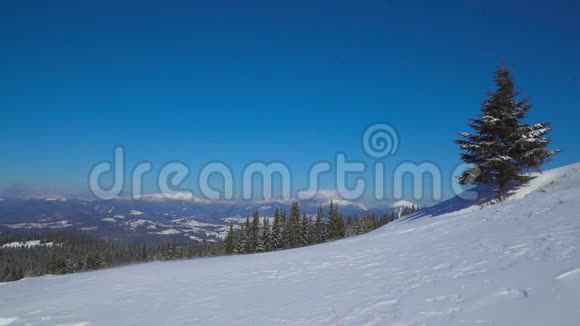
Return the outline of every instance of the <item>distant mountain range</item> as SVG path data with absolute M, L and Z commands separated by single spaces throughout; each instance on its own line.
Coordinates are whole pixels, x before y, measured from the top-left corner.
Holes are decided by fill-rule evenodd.
M 276 200 L 248 202 L 239 201 L 213 201 L 175 196 L 170 199 L 157 195 L 145 195 L 138 200 L 121 198 L 110 200 L 95 200 L 69 199 L 62 197 L 0 199 L 0 233 L 27 232 L 60 230 L 85 232 L 103 238 L 133 241 L 142 239 L 166 241 L 169 236 L 184 239 L 214 241 L 223 237 L 230 223 L 241 223 L 256 210 L 264 217 L 273 217 L 275 209 L 289 211 L 292 201 Z M 403 207 L 415 205 L 411 202 L 401 201 L 379 205 L 370 205 L 338 199 L 333 200 L 345 217 L 363 215 L 367 213 L 385 214 L 398 213 Z M 330 201 L 329 196 L 320 196 L 316 198 L 300 201 L 301 210 L 313 216 L 320 205 L 327 206 Z

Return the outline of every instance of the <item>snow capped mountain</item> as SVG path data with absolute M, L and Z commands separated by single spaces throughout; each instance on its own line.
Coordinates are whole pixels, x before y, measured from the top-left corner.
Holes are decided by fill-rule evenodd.
M 238 223 L 257 211 L 263 216 L 272 217 L 276 209 L 289 211 L 293 200 L 284 200 L 276 199 L 257 201 L 245 201 L 207 200 L 198 198 L 189 193 L 183 192 L 169 195 L 165 194 L 146 194 L 136 200 L 129 197 L 122 197 L 111 200 L 85 200 L 51 197 L 59 200 L 31 199 L 10 199 L 0 202 L 0 232 L 11 232 L 60 228 L 69 231 L 80 231 L 99 237 L 109 238 L 132 239 L 144 236 L 162 241 L 173 238 L 215 240 L 224 236 L 227 225 L 231 222 Z M 375 203 L 371 204 L 353 200 L 343 200 L 335 190 L 322 190 L 314 194 L 309 194 L 311 198 L 300 200 L 301 210 L 313 216 L 321 205 L 326 208 L 332 200 L 345 217 L 363 216 L 368 213 L 375 213 L 381 215 L 399 211 L 404 205 L 391 207 L 388 202 Z M 198 223 L 198 227 L 190 228 L 193 222 Z M 183 223 L 184 218 L 192 223 Z
M 231 203 L 230 201 L 220 200 L 209 200 L 200 198 L 196 196 L 189 192 L 176 192 L 172 193 L 161 193 L 141 195 L 136 198 L 124 197 L 118 199 L 133 200 L 156 201 L 178 201 L 191 202 L 199 204 L 218 204 Z
M 394 208 L 407 207 L 413 207 L 417 205 L 413 203 L 405 200 L 399 200 L 390 205 L 390 206 Z
M 0 248 L 17 248 L 24 247 L 28 248 L 38 246 L 49 246 L 47 247 L 53 246 L 53 242 L 41 243 L 41 241 L 39 240 L 29 240 L 31 241 L 21 242 L 15 242 L 7 243 L 1 246 Z
M 373 209 L 378 210 L 383 210 L 391 208 L 408 207 L 417 206 L 413 203 L 405 200 L 400 200 L 394 203 L 383 202 L 371 204 L 367 203 L 362 200 L 350 200 L 344 199 L 335 189 L 322 189 L 315 192 L 304 191 L 300 194 L 302 199 L 286 199 L 274 198 L 266 200 L 248 201 L 224 200 L 211 200 L 199 198 L 192 194 L 187 192 L 180 192 L 172 194 L 149 194 L 140 196 L 137 200 L 154 201 L 179 201 L 190 202 L 199 204 L 218 205 L 243 206 L 247 210 L 272 211 L 276 208 L 285 208 L 290 206 L 292 202 L 298 200 L 303 208 L 314 210 L 321 206 L 328 206 L 331 202 L 344 209 L 356 210 L 358 215 Z M 128 200 L 133 198 L 119 198 Z
M 269 253 L 137 265 L 114 269 L 61 276 L 47 276 L 4 284 L 0 288 L 2 303 L 0 318 L 5 325 L 108 325 L 112 324 L 171 325 L 200 324 L 225 325 L 577 325 L 579 316 L 578 305 L 580 298 L 580 257 L 577 251 L 580 246 L 580 163 L 546 172 L 523 187 L 513 190 L 509 199 L 500 204 L 490 204 L 491 189 L 480 187 L 481 195 L 477 201 L 468 201 L 458 197 L 426 209 L 365 235 L 309 247 Z
M 142 200 L 172 200 L 191 201 L 195 201 L 200 200 L 192 194 L 187 192 L 176 192 L 178 193 L 164 194 L 152 194 L 142 195 L 135 199 Z M 132 200 L 132 198 L 126 198 L 124 199 Z

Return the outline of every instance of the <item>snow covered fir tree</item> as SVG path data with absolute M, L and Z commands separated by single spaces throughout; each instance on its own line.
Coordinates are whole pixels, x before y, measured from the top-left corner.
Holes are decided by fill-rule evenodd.
M 500 201 L 506 198 L 508 186 L 512 183 L 520 184 L 526 181 L 525 173 L 531 171 L 539 171 L 544 162 L 560 151 L 546 149 L 552 138 L 545 136 L 552 130 L 550 122 L 542 122 L 534 124 L 527 124 L 524 120 L 528 112 L 532 107 L 527 98 L 517 99 L 520 93 L 516 88 L 510 71 L 504 66 L 495 72 L 496 90 L 489 93 L 481 108 L 481 117 L 470 120 L 468 124 L 474 131 L 473 133 L 459 133 L 463 138 L 455 141 L 463 151 L 461 157 L 463 161 L 474 166 L 465 170 L 459 179 L 460 183 L 465 185 L 494 183 L 498 189 L 498 197 Z
M 396 216 L 394 211 L 389 214 L 381 216 L 372 213 L 368 213 L 361 217 L 352 217 L 344 218 L 336 205 L 331 201 L 328 207 L 326 217 L 322 205 L 314 216 L 301 212 L 299 202 L 293 202 L 288 218 L 285 211 L 276 209 L 271 223 L 269 217 L 261 217 L 257 211 L 241 225 L 237 229 L 232 223 L 224 240 L 224 254 L 228 255 L 235 254 L 245 254 L 281 250 L 302 247 L 362 234 L 372 231 L 394 220 L 400 216 L 411 214 L 419 208 L 415 205 L 402 207 Z

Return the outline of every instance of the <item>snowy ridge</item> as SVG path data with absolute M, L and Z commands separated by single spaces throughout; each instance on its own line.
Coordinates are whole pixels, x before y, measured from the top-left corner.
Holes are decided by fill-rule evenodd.
M 580 163 L 576 163 L 571 165 L 546 171 L 542 173 L 532 173 L 528 175 L 532 178 L 526 184 L 508 191 L 509 195 L 504 204 L 516 200 L 523 199 L 536 192 L 544 192 L 553 190 L 564 191 L 570 189 L 575 189 L 580 187 Z M 487 205 L 494 204 L 497 197 L 497 190 L 494 186 L 486 185 L 481 185 L 461 195 L 433 206 L 422 209 L 414 214 L 405 218 L 405 220 L 411 220 L 420 217 L 445 215 L 458 215 L 476 211 Z M 477 198 L 469 198 L 475 194 Z
M 462 203 L 456 199 L 420 211 L 411 218 L 389 224 L 368 234 L 325 244 L 280 252 L 138 265 L 108 270 L 61 276 L 48 276 L 3 284 L 0 288 L 0 320 L 10 325 L 53 325 L 58 324 L 119 325 L 135 324 L 144 325 L 380 325 L 577 325 L 580 317 L 580 258 L 577 251 L 580 246 L 580 164 L 544 172 L 526 186 L 512 192 L 512 197 L 502 204 L 479 206 L 488 198 L 484 196 L 474 203 Z
M 30 241 L 22 242 L 15 242 L 7 243 L 1 246 L 0 248 L 19 248 L 24 247 L 28 248 L 36 246 L 46 246 L 48 247 L 53 246 L 53 242 L 41 243 L 41 240 L 28 240 Z
M 391 203 L 391 207 L 395 208 L 406 207 L 412 207 L 416 205 L 416 204 L 413 203 L 405 200 L 401 200 L 397 201 L 392 204 Z

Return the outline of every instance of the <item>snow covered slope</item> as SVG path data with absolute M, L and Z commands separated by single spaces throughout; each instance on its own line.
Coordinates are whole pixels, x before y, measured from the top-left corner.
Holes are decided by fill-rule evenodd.
M 102 271 L 62 276 L 47 276 L 0 285 L 0 325 L 311 325 L 580 325 L 580 257 L 577 251 L 580 246 L 580 164 L 547 172 L 513 194 L 505 203 L 486 207 L 458 205 L 456 200 L 418 213 L 414 217 L 393 223 L 366 235 L 306 248 L 270 253 L 139 265 Z M 461 209 L 460 213 L 452 212 L 453 207 Z

